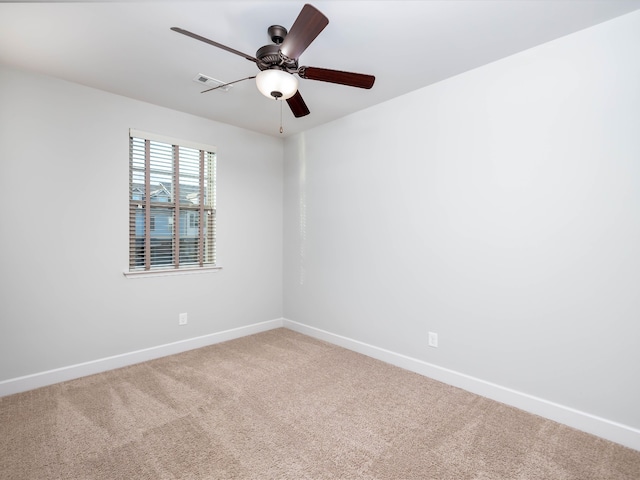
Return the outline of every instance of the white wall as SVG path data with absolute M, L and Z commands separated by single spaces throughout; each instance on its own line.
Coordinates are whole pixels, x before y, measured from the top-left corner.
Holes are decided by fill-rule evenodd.
M 282 140 L 251 132 L 62 81 L 0 66 L 0 202 L 2 206 L 0 245 L 0 381 L 24 376 L 281 318 L 282 312 Z M 128 128 L 132 128 L 217 146 L 218 261 L 224 268 L 216 273 L 155 278 L 128 279 L 123 276 L 128 264 Z M 189 325 L 178 327 L 178 313 L 188 312 Z
M 640 159 L 640 57 L 640 13 L 634 13 L 473 71 L 286 140 L 272 138 L 55 79 L 0 67 L 0 275 L 0 387 L 16 378 L 248 326 L 284 317 L 306 326 L 460 374 L 620 424 L 635 436 L 628 444 L 640 449 L 640 321 Z M 127 242 L 128 131 L 129 127 L 218 146 L 218 252 L 223 271 L 211 274 L 126 280 Z M 427 330 L 440 333 L 440 348 L 426 347 Z M 178 328 L 177 315 L 188 311 L 189 325 Z
M 640 108 L 640 11 L 461 75 L 288 139 L 285 144 L 284 317 L 309 327 L 412 358 L 635 429 L 640 427 Z M 427 331 L 439 333 L 440 347 L 427 347 Z

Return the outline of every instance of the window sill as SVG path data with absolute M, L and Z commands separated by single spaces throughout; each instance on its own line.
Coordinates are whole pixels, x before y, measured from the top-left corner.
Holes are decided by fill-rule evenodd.
M 213 273 L 222 269 L 222 266 L 212 266 L 210 267 L 199 267 L 176 269 L 163 269 L 143 271 L 127 271 L 123 272 L 123 275 L 128 278 L 145 278 L 163 276 L 171 276 Z

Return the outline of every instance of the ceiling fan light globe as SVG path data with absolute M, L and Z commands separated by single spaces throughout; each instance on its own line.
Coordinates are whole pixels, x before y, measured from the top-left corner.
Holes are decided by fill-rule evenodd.
M 298 86 L 298 82 L 295 76 L 285 71 L 275 69 L 268 69 L 260 72 L 256 77 L 256 86 L 261 93 L 268 98 L 279 100 L 285 100 L 290 98 L 297 92 Z

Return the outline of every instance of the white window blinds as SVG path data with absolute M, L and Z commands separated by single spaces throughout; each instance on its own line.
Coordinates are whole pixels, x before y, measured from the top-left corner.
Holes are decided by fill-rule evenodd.
M 216 265 L 215 234 L 216 207 L 215 202 L 215 181 L 216 157 L 215 148 L 131 130 L 130 136 L 129 229 L 130 246 L 129 267 L 130 272 L 172 269 L 210 267 Z

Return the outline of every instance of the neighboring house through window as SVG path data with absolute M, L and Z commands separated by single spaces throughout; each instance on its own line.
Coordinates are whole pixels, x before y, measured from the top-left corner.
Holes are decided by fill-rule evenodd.
M 215 231 L 215 220 L 216 216 L 215 193 L 216 156 L 214 147 L 154 135 L 131 129 L 130 134 L 129 229 L 130 235 L 129 272 L 138 272 L 212 267 L 216 266 Z

